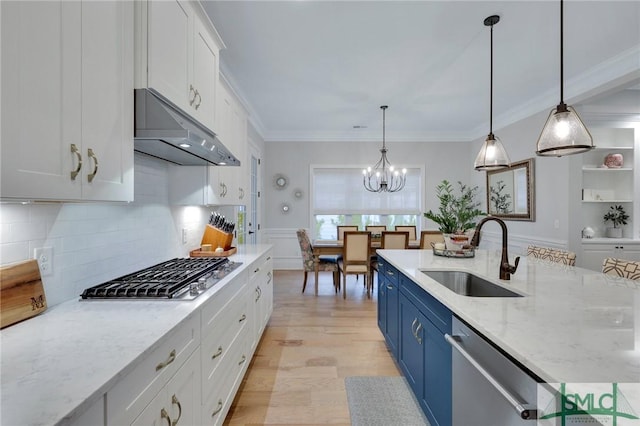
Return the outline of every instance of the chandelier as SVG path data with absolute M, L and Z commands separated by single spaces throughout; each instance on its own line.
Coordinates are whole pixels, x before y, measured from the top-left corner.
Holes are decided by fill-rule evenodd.
M 384 105 L 380 107 L 383 112 L 383 143 L 381 151 L 381 158 L 374 166 L 363 169 L 363 184 L 366 190 L 372 192 L 396 192 L 401 190 L 405 187 L 407 170 L 404 168 L 400 171 L 395 169 L 389 162 L 387 158 L 387 151 L 385 141 L 385 112 L 388 106 Z

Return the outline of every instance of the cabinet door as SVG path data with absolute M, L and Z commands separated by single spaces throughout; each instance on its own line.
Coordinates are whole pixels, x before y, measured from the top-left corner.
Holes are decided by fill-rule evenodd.
M 406 379 L 412 388 L 418 400 L 423 399 L 424 377 L 424 352 L 423 348 L 424 340 L 424 324 L 428 321 L 408 299 L 401 293 L 399 299 L 400 342 L 399 353 L 399 362 Z
M 197 349 L 167 384 L 167 410 L 171 419 L 175 424 L 192 425 L 197 425 L 202 424 L 200 420 L 201 410 L 201 390 L 200 357 L 200 350 Z
M 192 113 L 201 123 L 215 131 L 216 95 L 216 87 L 218 71 L 218 55 L 219 49 L 213 40 L 204 24 L 198 19 L 194 19 L 193 66 L 192 65 L 193 74 L 191 81 L 196 92 L 195 99 L 192 106 Z
M 604 245 L 594 245 L 587 247 L 585 246 L 583 249 L 583 254 L 582 259 L 579 259 L 580 265 L 581 267 L 600 272 L 602 271 L 602 265 L 605 258 L 610 257 L 615 257 L 615 250 L 614 246 Z
M 443 333 L 428 320 L 424 325 L 424 358 L 425 362 L 424 377 L 424 396 L 421 402 L 429 420 L 432 425 L 450 425 L 452 414 L 452 375 L 451 346 L 445 341 Z
M 71 172 L 79 168 L 78 158 L 71 150 L 72 144 L 79 150 L 78 155 L 82 155 L 81 132 L 79 124 L 81 120 L 80 66 L 81 20 L 81 3 L 68 1 L 26 2 L 0 2 L 1 14 L 2 95 L 1 140 L 1 197 L 48 199 L 79 199 L 81 195 L 81 174 L 72 181 Z
M 387 317 L 387 341 L 393 354 L 397 356 L 398 351 L 399 337 L 399 289 L 389 281 L 386 282 L 387 301 L 386 305 Z
M 379 271 L 377 275 L 378 279 L 378 302 L 377 306 L 378 310 L 378 325 L 380 330 L 385 338 L 386 340 L 387 334 L 387 324 L 388 320 L 387 305 L 387 297 L 386 280 L 383 274 L 383 268 L 379 268 Z
M 171 420 L 169 418 L 169 414 L 166 410 L 165 404 L 166 406 L 167 393 L 166 388 L 163 388 L 152 400 L 147 406 L 133 422 L 130 426 L 161 426 L 171 424 Z
M 185 111 L 191 110 L 189 102 L 193 100 L 195 93 L 189 89 L 189 48 L 192 35 L 190 26 L 192 13 L 191 7 L 186 1 L 174 0 L 166 1 L 148 1 L 148 53 L 148 86 L 158 91 Z
M 82 172 L 82 199 L 114 201 L 133 201 L 133 195 L 133 55 L 133 2 L 83 2 L 82 7 L 82 151 L 84 162 Z

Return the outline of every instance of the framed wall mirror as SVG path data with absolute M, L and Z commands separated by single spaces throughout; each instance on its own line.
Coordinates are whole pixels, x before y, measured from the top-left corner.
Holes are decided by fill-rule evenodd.
M 534 158 L 530 158 L 522 161 L 512 163 L 510 167 L 493 171 L 486 171 L 487 205 L 487 210 L 490 215 L 506 220 L 535 221 L 535 205 Z

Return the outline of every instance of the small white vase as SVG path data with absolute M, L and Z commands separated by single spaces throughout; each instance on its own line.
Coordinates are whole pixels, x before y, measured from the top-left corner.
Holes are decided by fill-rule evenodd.
M 606 236 L 609 238 L 622 238 L 622 228 L 610 227 L 608 227 L 606 231 Z
M 471 239 L 468 235 L 448 234 L 444 234 L 443 236 L 445 240 L 446 250 L 452 250 L 457 251 L 462 250 L 463 246 L 468 245 Z M 455 240 L 451 237 L 455 235 Z

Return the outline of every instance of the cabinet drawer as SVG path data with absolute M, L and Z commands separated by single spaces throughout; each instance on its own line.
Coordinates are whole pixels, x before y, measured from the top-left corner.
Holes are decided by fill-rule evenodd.
M 192 315 L 181 325 L 171 333 L 164 337 L 159 346 L 150 353 L 138 366 L 115 385 L 107 394 L 107 419 L 109 424 L 130 424 L 137 416 L 150 402 L 187 359 L 200 343 L 200 315 L 196 313 Z
M 396 268 L 392 266 L 386 261 L 380 257 L 378 258 L 379 266 L 379 274 L 382 274 L 392 285 L 397 287 L 398 285 L 400 273 Z
M 211 325 L 206 328 L 210 332 L 203 338 L 203 342 L 201 347 L 202 353 L 202 371 L 205 382 L 211 378 L 217 368 L 227 356 L 227 353 L 231 351 L 236 338 L 243 329 L 246 328 L 250 319 L 248 311 L 248 301 L 246 297 L 238 298 L 227 305 L 212 321 Z
M 222 358 L 218 367 L 214 371 L 212 375 L 203 379 L 203 407 L 202 418 L 203 424 L 222 424 L 232 402 L 241 381 L 243 372 L 250 362 L 248 351 L 250 344 L 249 328 L 245 326 L 235 338 L 230 347 L 230 349 Z
M 451 333 L 452 321 L 452 315 L 450 310 L 407 277 L 401 274 L 400 281 L 400 289 L 402 293 L 406 295 L 409 300 L 416 305 L 421 312 L 441 331 L 447 333 Z
M 238 293 L 244 291 L 247 281 L 247 275 L 246 271 L 244 271 L 236 276 L 214 295 L 210 298 L 202 308 L 202 320 L 203 334 L 207 333 L 207 328 L 215 324 L 217 316 L 225 307 L 230 302 L 238 298 Z

